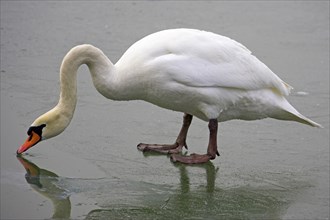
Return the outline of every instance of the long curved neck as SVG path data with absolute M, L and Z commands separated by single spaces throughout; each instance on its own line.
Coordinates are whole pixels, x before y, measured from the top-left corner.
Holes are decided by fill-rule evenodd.
M 81 65 L 86 64 L 90 71 L 95 88 L 103 95 L 107 97 L 107 94 L 109 94 L 109 89 L 112 83 L 114 75 L 114 66 L 108 58 L 104 54 L 101 50 L 91 45 L 80 45 L 71 49 L 63 59 L 60 71 L 60 81 L 61 89 L 59 102 L 57 106 L 59 108 L 63 111 L 64 114 L 68 114 L 67 116 L 71 118 L 74 112 L 77 100 L 77 73 L 78 69 Z

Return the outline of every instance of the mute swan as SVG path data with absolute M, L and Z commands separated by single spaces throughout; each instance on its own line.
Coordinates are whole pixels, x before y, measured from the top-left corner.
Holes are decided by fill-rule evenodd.
M 232 119 L 253 120 L 270 117 L 275 119 L 295 121 L 315 127 L 322 127 L 299 113 L 285 98 L 292 88 L 283 81 L 264 64 L 260 61 L 243 45 L 229 38 L 209 32 L 191 29 L 173 29 L 157 32 L 145 37 L 132 45 L 114 66 L 101 50 L 91 45 L 80 45 L 71 49 L 63 59 L 60 70 L 60 76 L 61 90 L 58 104 L 51 110 L 37 118 L 26 132 L 29 136 L 25 143 L 17 150 L 17 155 L 22 153 L 41 141 L 58 135 L 68 126 L 73 116 L 77 100 L 76 94 L 77 90 L 76 80 L 78 68 L 85 63 L 89 67 L 94 85 L 99 92 L 108 99 L 117 100 L 143 100 L 164 108 L 184 113 L 183 124 L 180 132 L 174 144 L 170 145 L 146 144 L 141 143 L 137 146 L 140 151 L 154 151 L 171 154 L 171 160 L 186 163 L 203 163 L 213 159 L 219 154 L 217 148 L 217 135 L 218 123 Z M 206 155 L 192 154 L 188 156 L 179 155 L 183 147 L 187 148 L 186 137 L 193 116 L 208 122 L 210 137 Z

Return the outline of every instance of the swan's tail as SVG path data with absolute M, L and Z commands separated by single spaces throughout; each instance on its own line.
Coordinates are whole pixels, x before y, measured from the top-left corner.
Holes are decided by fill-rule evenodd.
M 285 112 L 285 114 L 278 114 L 275 118 L 283 120 L 287 120 L 294 121 L 304 124 L 314 127 L 323 128 L 323 126 L 317 123 L 306 117 L 300 113 L 283 97 L 283 99 L 281 105 L 281 110 Z
M 315 122 L 308 118 L 296 111 L 296 113 L 294 114 L 291 112 L 287 112 L 292 115 L 292 119 L 290 119 L 304 124 L 309 125 L 313 127 L 323 128 L 323 126 Z

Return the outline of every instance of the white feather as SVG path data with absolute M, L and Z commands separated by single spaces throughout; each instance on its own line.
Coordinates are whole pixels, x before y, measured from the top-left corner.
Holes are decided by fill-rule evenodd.
M 102 51 L 90 45 L 81 45 L 73 48 L 64 58 L 61 68 L 61 95 L 58 105 L 52 110 L 37 119 L 32 125 L 46 124 L 43 134 L 45 139 L 55 136 L 64 130 L 72 118 L 76 103 L 76 77 L 79 66 L 86 63 L 90 70 L 96 89 L 105 97 L 116 100 L 144 100 L 164 108 L 191 114 L 203 120 L 217 119 L 221 122 L 234 119 L 253 120 L 269 117 L 284 120 L 291 120 L 317 127 L 321 126 L 307 118 L 294 109 L 285 98 L 292 88 L 284 82 L 259 60 L 243 45 L 227 37 L 204 31 L 189 29 L 172 29 L 158 32 L 150 35 L 133 44 L 114 66 Z

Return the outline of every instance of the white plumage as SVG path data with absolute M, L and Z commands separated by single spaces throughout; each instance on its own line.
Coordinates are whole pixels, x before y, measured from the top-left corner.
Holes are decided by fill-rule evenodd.
M 209 32 L 190 29 L 174 29 L 158 32 L 150 35 L 137 42 L 129 48 L 115 65 L 118 79 L 125 91 L 119 92 L 127 97 L 119 96 L 123 99 L 141 99 L 155 104 L 161 107 L 192 114 L 206 121 L 212 118 L 218 118 L 219 122 L 233 119 L 242 119 L 251 120 L 271 117 L 282 119 L 294 120 L 312 125 L 317 125 L 296 112 L 284 98 L 290 93 L 291 87 L 283 81 L 264 64 L 251 54 L 249 50 L 241 44 L 229 38 Z
M 187 115 L 192 115 L 206 121 L 214 120 L 220 122 L 234 119 L 253 120 L 269 117 L 278 119 L 295 121 L 316 127 L 320 127 L 320 125 L 305 117 L 292 107 L 284 97 L 290 94 L 291 87 L 284 82 L 259 60 L 243 45 L 229 38 L 209 32 L 191 29 L 174 29 L 162 31 L 149 35 L 133 44 L 123 55 L 114 66 L 102 51 L 90 45 L 82 45 L 72 48 L 64 58 L 61 68 L 61 93 L 59 103 L 55 108 L 41 116 L 32 124 L 32 128 L 44 125 L 41 139 L 46 139 L 57 135 L 63 131 L 71 121 L 76 104 L 76 77 L 79 66 L 86 63 L 90 70 L 96 89 L 107 98 L 115 100 L 143 100 L 168 109 L 183 112 Z M 21 153 L 29 148 L 31 144 L 26 144 L 17 151 Z M 178 137 L 177 142 L 180 138 L 185 140 L 178 145 L 185 145 L 186 134 Z M 149 146 L 144 145 L 143 149 Z

